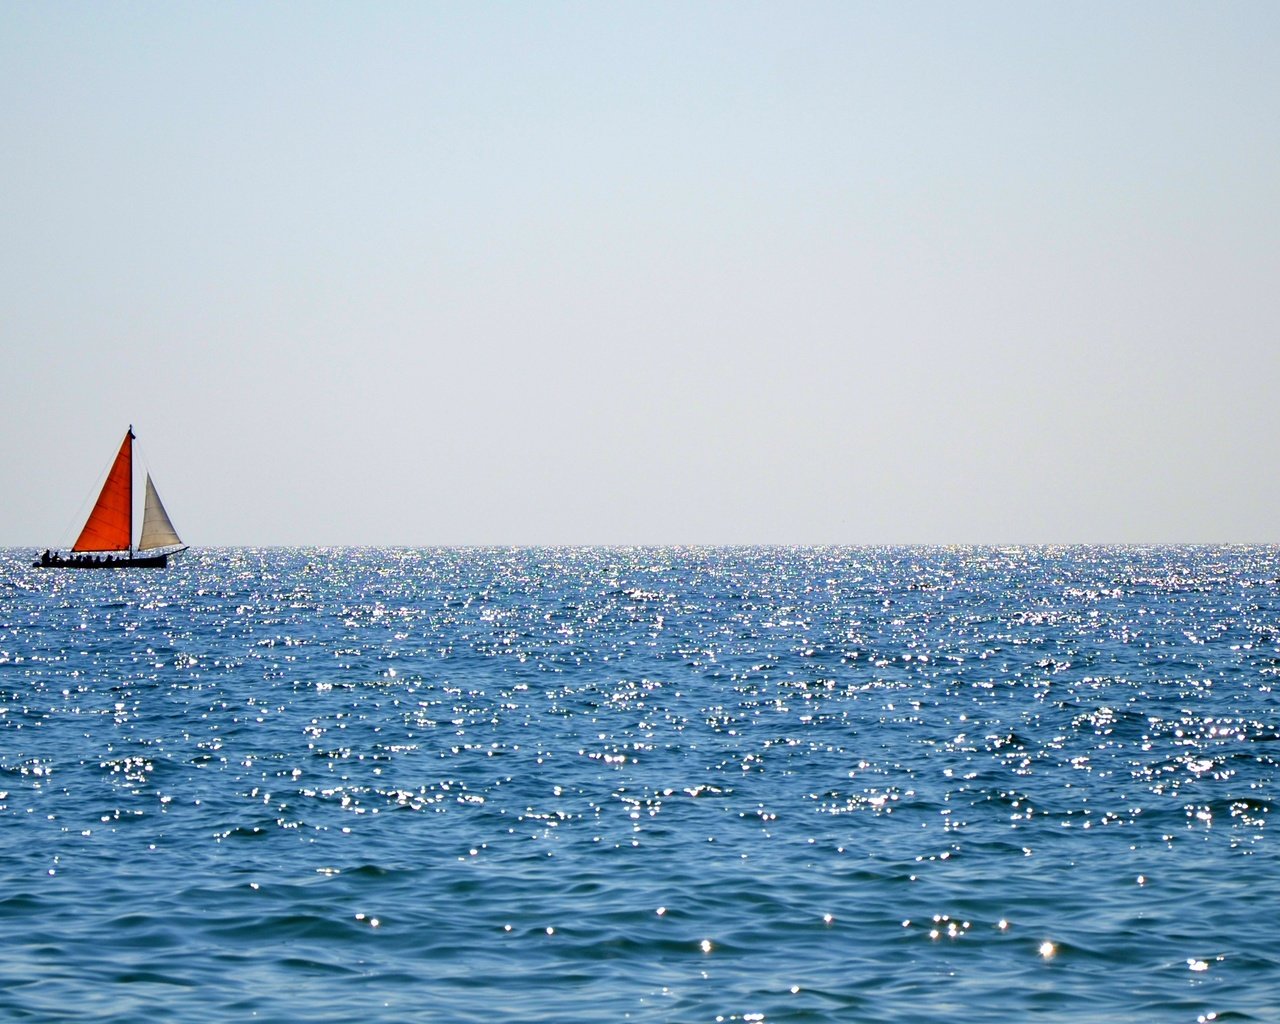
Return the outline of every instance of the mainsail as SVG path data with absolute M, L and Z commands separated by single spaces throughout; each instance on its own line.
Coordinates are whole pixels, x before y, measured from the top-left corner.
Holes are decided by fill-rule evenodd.
M 146 479 L 145 501 L 141 536 L 138 544 L 140 550 L 149 550 L 157 548 L 182 545 L 182 542 L 169 518 L 148 472 Z
M 124 439 L 96 503 L 72 550 L 77 552 L 90 551 L 120 551 L 130 549 L 132 541 L 132 442 L 135 436 L 130 427 Z

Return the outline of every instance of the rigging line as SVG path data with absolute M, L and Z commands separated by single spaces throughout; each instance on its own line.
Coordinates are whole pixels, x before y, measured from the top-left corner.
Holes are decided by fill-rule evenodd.
M 54 550 L 69 550 L 87 522 L 88 514 L 97 498 L 100 494 L 120 449 L 120 442 L 116 442 L 105 464 L 100 471 L 93 485 L 83 499 L 77 511 L 73 513 L 60 536 L 63 543 L 56 546 Z M 80 528 L 75 528 L 78 521 Z
M 149 464 L 146 460 L 142 445 L 135 432 L 133 444 L 133 448 L 135 467 L 141 470 L 144 480 L 149 471 Z
M 133 449 L 135 481 L 142 480 L 142 485 L 135 487 L 133 496 L 134 506 L 134 524 L 141 524 L 145 522 L 145 510 L 146 492 L 145 481 L 149 476 L 149 464 L 135 429 L 134 434 Z M 131 536 L 131 548 L 134 542 Z M 141 542 L 140 534 L 137 543 Z
M 141 512 L 136 515 L 135 522 L 145 523 L 145 513 L 146 491 L 145 481 L 149 476 L 149 462 L 135 431 L 133 443 L 133 453 L 135 468 L 135 479 L 138 475 L 137 470 L 141 470 L 142 485 L 135 488 L 135 509 L 141 507 Z M 149 552 L 186 550 L 189 546 L 182 543 L 180 546 L 168 545 L 162 548 L 147 549 Z M 171 519 L 169 524 L 172 529 L 173 525 Z M 141 534 L 138 539 L 141 543 Z M 165 511 L 167 517 L 167 509 Z

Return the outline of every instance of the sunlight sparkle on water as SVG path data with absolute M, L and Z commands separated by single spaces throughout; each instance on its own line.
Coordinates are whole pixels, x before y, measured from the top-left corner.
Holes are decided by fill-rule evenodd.
M 449 1018 L 492 1016 L 491 991 L 519 990 L 524 1017 L 573 1024 L 793 1017 L 842 1024 L 851 1005 L 867 1020 L 918 1020 L 921 970 L 930 974 L 928 1017 L 942 1024 L 1004 1024 L 1059 1007 L 1100 1006 L 1112 1019 L 1216 1020 L 1207 1003 L 1227 997 L 1238 1020 L 1273 1020 L 1274 929 L 1264 909 L 1278 899 L 1280 851 L 1272 836 L 1280 713 L 1272 692 L 1280 653 L 1280 546 L 1169 549 L 636 549 L 202 553 L 162 577 L 83 577 L 12 576 L 0 628 L 0 859 L 7 924 L 5 1013 L 45 1020 L 50 1004 L 99 999 L 102 979 L 163 982 L 172 1017 L 229 1024 L 249 1015 L 292 1020 L 300 998 L 325 1003 L 333 1018 L 391 1024 L 431 1004 Z M 260 941 L 251 974 L 220 969 L 242 956 L 245 920 Z M 364 989 L 328 966 L 357 963 Z

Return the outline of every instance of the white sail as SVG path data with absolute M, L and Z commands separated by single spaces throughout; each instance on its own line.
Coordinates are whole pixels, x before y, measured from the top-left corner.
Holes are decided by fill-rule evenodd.
M 146 491 L 142 529 L 138 549 L 143 550 L 182 545 L 182 542 L 168 516 L 151 479 L 148 473 L 146 481 Z

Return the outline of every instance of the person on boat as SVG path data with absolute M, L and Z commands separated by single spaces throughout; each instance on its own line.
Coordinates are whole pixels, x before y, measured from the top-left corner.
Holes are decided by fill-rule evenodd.
M 51 556 L 50 552 L 47 548 L 40 556 L 40 564 L 47 567 L 50 563 Z

